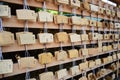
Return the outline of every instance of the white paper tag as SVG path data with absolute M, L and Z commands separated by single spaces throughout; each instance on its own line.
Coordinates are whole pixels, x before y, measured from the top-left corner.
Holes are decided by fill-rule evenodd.
M 5 74 L 14 72 L 13 71 L 13 63 L 11 59 L 7 59 L 9 60 L 1 60 L 0 63 L 0 74 Z

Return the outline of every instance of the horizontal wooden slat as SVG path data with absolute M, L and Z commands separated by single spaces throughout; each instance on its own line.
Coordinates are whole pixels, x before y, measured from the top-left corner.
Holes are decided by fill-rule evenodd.
M 2 49 L 3 53 L 8 52 L 22 51 L 26 50 L 25 49 L 24 46 L 18 45 L 16 40 L 15 43 L 11 45 L 2 47 Z M 27 45 L 27 49 L 29 50 L 42 49 L 45 47 L 44 45 L 39 43 L 37 39 L 35 44 Z M 96 41 L 85 41 L 83 42 L 78 42 L 74 43 L 74 45 L 78 45 L 87 44 L 93 44 L 98 42 Z M 60 44 L 58 43 L 51 43 L 46 45 L 47 48 L 51 48 L 60 47 Z M 61 45 L 66 46 L 71 46 L 71 43 L 64 43 Z M 101 42 L 112 42 L 112 40 L 104 40 Z
M 101 80 L 99 79 L 103 78 L 108 75 L 116 71 L 117 69 L 113 71 L 109 71 L 105 74 L 97 78 L 97 80 Z
M 85 59 L 82 57 L 77 57 L 79 58 L 71 59 L 67 59 L 64 61 L 58 61 L 54 58 L 53 62 L 51 64 L 47 64 L 47 67 L 50 67 L 62 64 L 68 63 L 74 61 Z M 26 69 L 20 69 L 18 63 L 15 63 L 14 66 L 13 73 L 3 75 L 5 76 L 3 77 L 7 77 L 16 75 L 21 74 L 26 72 Z M 32 68 L 28 70 L 30 71 L 39 70 L 40 69 L 44 69 L 45 67 L 46 66 L 39 64 L 37 61 L 37 64 L 35 68 Z M 89 56 L 86 57 L 88 58 L 100 55 L 107 54 L 107 53 L 117 51 L 115 50 L 110 50 L 112 51 L 108 51 L 104 53 L 104 52 L 96 54 Z M 0 74 L 0 78 L 3 78 L 1 76 Z M 69 76 L 66 77 L 69 78 Z M 107 64 L 109 64 L 108 62 Z M 103 65 L 104 65 L 104 64 L 103 63 Z M 102 65 L 101 64 L 101 66 L 102 66 Z M 71 76 L 70 75 L 70 77 L 71 77 Z
M 25 50 L 24 46 L 21 46 L 17 44 L 17 40 L 13 45 L 2 47 L 2 51 L 4 52 L 8 52 L 21 51 Z M 27 45 L 27 49 L 30 50 L 39 49 L 43 49 L 45 46 L 44 45 L 39 43 L 37 39 L 36 42 L 36 43 L 32 45 Z M 52 48 L 59 47 L 61 45 L 58 43 L 49 43 L 51 44 L 47 44 L 46 47 L 48 48 Z M 64 46 L 71 46 L 71 43 L 63 43 L 65 44 L 61 44 Z M 81 43 L 82 42 L 78 42 L 73 45 L 80 45 Z M 91 42 L 86 42 L 88 44 Z M 95 43 L 96 43 L 96 41 L 92 42 Z
M 58 8 L 59 10 L 58 5 L 54 4 L 54 1 L 53 3 L 54 0 L 52 0 L 46 3 L 46 5 L 47 9 L 58 10 Z M 28 4 L 33 7 L 35 7 L 42 8 L 43 4 L 40 2 L 38 2 L 34 0 L 28 0 Z M 2 0 L 0 1 L 11 3 L 23 5 L 23 1 L 21 0 L 17 1 L 13 0 Z M 65 5 L 63 7 L 63 12 L 66 12 L 71 13 L 72 11 L 72 7 L 67 7 L 69 6 Z M 78 8 L 76 11 L 76 14 L 81 14 L 80 10 Z
M 109 62 L 105 64 L 99 65 L 99 66 L 94 66 L 93 68 L 90 68 L 85 71 L 87 72 L 95 69 L 110 64 L 116 61 Z M 75 77 L 75 76 L 82 74 L 81 72 L 80 73 L 78 73 L 76 75 L 71 75 L 70 74 L 69 75 L 65 77 L 65 79 L 69 79 L 69 78 Z M 101 78 L 105 76 L 102 76 L 98 78 L 96 80 L 100 79 Z M 116 60 L 117 61 L 117 60 Z M 107 75 L 107 74 L 106 74 Z
M 24 21 L 19 20 L 15 17 L 17 16 L 12 16 L 12 17 L 8 19 L 4 18 L 3 21 L 3 27 L 17 28 L 24 28 Z M 38 22 L 28 22 L 29 29 L 30 28 L 43 28 L 43 25 L 45 24 Z M 59 25 L 52 23 L 48 23 L 47 28 L 50 29 L 59 29 Z M 65 24 L 63 27 L 63 29 L 67 29 L 71 30 L 71 28 L 72 30 L 71 25 L 69 25 Z M 82 26 L 75 26 L 76 28 L 76 30 L 82 30 Z M 84 29 L 88 30 L 91 30 L 91 27 L 88 26 Z M 104 31 L 104 28 L 100 28 L 100 31 Z M 118 29 L 111 29 L 111 31 L 115 31 Z M 98 30 L 98 28 L 96 27 L 93 28 L 96 30 Z M 109 28 L 106 30 L 109 31 Z
M 32 0 L 32 1 L 31 0 L 28 0 L 28 3 L 30 6 L 32 6 L 32 7 L 42 7 L 42 3 L 40 3 L 39 1 Z M 104 7 L 105 4 L 106 4 L 106 3 L 100 0 L 99 1 L 96 0 L 92 0 L 92 2 L 91 2 L 88 0 L 90 3 Z M 9 0 L 0 0 L 5 2 L 8 2 L 9 3 L 19 4 L 22 5 L 23 3 L 22 0 L 20 0 L 16 2 L 17 1 L 11 0 L 9 1 Z M 56 9 L 54 7 L 56 7 L 56 6 L 52 6 L 52 7 L 47 6 L 48 9 Z M 49 3 L 51 3 L 54 4 L 54 2 L 53 2 L 54 0 L 49 0 Z M 109 4 L 109 5 L 112 6 Z M 98 2 L 100 2 L 98 3 Z M 48 4 L 47 4 L 48 5 Z M 49 4 L 50 5 L 50 4 Z M 70 7 L 70 6 L 69 6 Z M 57 9 L 56 10 L 57 10 Z

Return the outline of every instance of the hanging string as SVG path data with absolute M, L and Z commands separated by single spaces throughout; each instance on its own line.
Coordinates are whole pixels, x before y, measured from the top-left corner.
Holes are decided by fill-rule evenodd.
M 72 65 L 73 66 L 77 65 L 76 64 L 76 63 L 73 58 Z M 72 49 L 75 49 L 74 44 L 75 43 L 71 43 L 72 47 Z
M 47 52 L 47 48 L 46 44 L 42 44 L 44 45 L 43 51 L 46 53 Z
M 76 28 L 73 24 L 72 29 L 72 33 L 76 33 Z
M 62 42 L 60 42 L 60 49 L 62 52 L 63 49 Z
M 43 11 L 47 11 L 46 5 L 46 1 L 44 1 L 43 4 Z
M 118 39 L 118 46 L 120 44 Z M 118 33 L 120 36 L 120 31 Z M 119 49 L 118 47 L 118 51 L 119 53 Z
M 94 27 L 93 25 L 91 29 L 92 33 L 94 33 Z M 92 12 L 90 15 L 91 20 L 93 20 L 92 17 Z
M 84 44 L 84 49 L 86 49 L 86 41 Z
M 83 25 L 82 30 L 83 34 L 86 34 L 85 27 Z M 84 48 L 85 50 L 86 48 L 86 42 L 83 44 Z
M 110 52 L 109 55 L 110 56 L 113 54 Z
M 28 27 L 28 21 L 26 19 L 25 23 L 24 32 L 29 32 Z M 30 55 L 27 49 L 27 45 L 24 45 L 25 49 L 25 57 L 31 56 Z
M 5 31 L 3 29 L 2 22 L 2 18 L 0 18 L 0 31 Z
M 0 18 L 0 32 L 4 31 L 3 30 L 2 22 L 2 18 Z M 2 49 L 1 45 L 0 48 L 0 60 L 3 60 Z
M 97 14 L 97 21 L 101 22 L 99 20 L 99 14 Z M 98 28 L 98 34 L 100 34 L 101 36 L 100 28 Z M 98 5 L 100 8 L 101 1 L 100 2 L 99 0 Z M 99 59 L 99 55 L 97 55 L 97 59 Z M 98 38 L 98 44 L 100 40 Z
M 72 49 L 75 49 L 74 44 L 72 41 L 71 46 L 72 44 Z
M 99 27 L 98 29 L 98 33 L 101 34 L 100 29 Z M 98 54 L 97 59 L 99 59 L 99 55 Z M 98 38 L 98 44 L 100 40 Z
M 100 23 L 99 18 L 99 13 L 97 16 L 97 21 L 99 21 Z M 101 1 L 100 2 L 99 0 L 98 5 L 100 8 Z M 98 32 L 100 35 L 100 28 L 98 28 Z
M 27 45 L 23 46 L 25 47 L 25 57 L 29 57 L 30 55 L 27 49 Z
M 92 36 L 94 36 L 94 27 L 93 25 L 91 29 L 92 33 Z M 92 47 L 94 47 L 93 44 L 92 45 Z M 92 41 L 90 42 L 92 43 Z
M 62 32 L 63 30 L 63 25 L 65 24 L 62 23 L 60 24 L 59 25 L 59 32 Z
M 110 33 L 112 34 L 112 29 L 110 29 Z
M 30 78 L 30 74 L 29 69 L 28 67 L 26 71 L 25 80 L 31 79 Z M 28 22 L 29 21 L 25 20 L 24 31 L 25 32 L 29 32 L 28 27 Z M 30 9 L 27 3 L 27 0 L 23 0 L 23 8 L 26 9 Z M 29 57 L 30 55 L 27 49 L 27 45 L 24 45 L 25 49 L 25 57 Z
M 93 69 L 93 73 L 95 76 L 95 69 Z
M 59 15 L 63 15 L 62 4 L 60 4 L 59 7 Z M 63 28 L 63 24 L 64 25 L 62 22 L 60 25 L 59 23 L 59 32 L 62 32 Z M 62 21 L 63 21 L 63 20 L 62 19 Z
M 59 15 L 63 15 L 62 4 L 60 4 L 59 7 Z M 61 23 L 63 24 L 59 24 L 59 32 L 62 32 L 63 30 L 63 25 L 65 24 Z M 63 49 L 62 42 L 60 42 L 60 48 L 62 52 Z
M 60 4 L 59 7 L 59 15 L 63 15 L 62 4 Z M 60 24 L 59 25 L 59 32 L 62 32 L 63 30 L 63 25 L 65 24 L 62 23 Z M 63 69 L 63 64 L 60 64 L 59 67 L 59 69 Z M 61 41 L 60 44 L 60 49 L 63 50 L 62 43 Z M 64 80 L 64 79 L 63 78 L 63 80 Z
M 59 67 L 59 69 L 63 69 L 63 64 L 60 64 Z
M 72 10 L 73 17 L 74 16 L 76 16 L 76 10 L 75 6 Z M 72 33 L 76 33 L 76 28 L 74 24 L 72 27 Z M 76 64 L 76 63 L 73 59 L 72 66 L 75 66 Z M 72 49 L 75 49 L 74 44 L 75 43 L 71 43 L 72 47 Z M 73 76 L 72 79 L 73 80 L 74 80 Z
M 111 16 L 110 18 L 110 22 L 112 20 Z M 108 10 L 108 6 L 107 4 L 107 8 Z M 109 46 L 109 41 L 108 44 Z M 106 30 L 107 32 L 107 29 Z
M 110 27 L 110 31 L 111 39 L 113 36 L 112 35 L 112 31 Z M 108 45 L 110 45 L 110 42 L 108 42 Z
M 44 33 L 45 33 L 49 32 L 47 30 L 47 22 L 45 22 L 44 25 Z
M 90 13 L 90 17 L 92 21 L 92 13 Z M 93 0 L 91 0 L 92 5 L 93 4 Z
M 98 28 L 98 33 L 101 34 L 100 28 Z
M 107 34 L 107 28 L 104 29 L 104 34 Z M 106 44 L 105 45 L 106 47 Z
M 83 71 L 82 74 L 82 76 L 86 76 L 86 71 Z
M 72 29 L 72 33 L 76 33 L 75 27 L 73 25 Z M 72 49 L 75 49 L 74 44 L 72 41 L 71 46 L 72 44 Z
M 29 68 L 27 68 L 26 73 L 25 79 L 27 80 L 30 79 L 30 75 Z M 30 55 L 27 49 L 27 45 L 24 45 L 25 49 L 25 57 L 29 57 Z M 27 27 L 24 31 L 24 32 L 28 32 L 28 28 Z M 26 20 L 25 24 L 27 22 Z
M 72 27 L 72 33 L 76 33 L 76 29 L 74 24 Z M 72 11 L 73 15 L 76 16 L 76 8 L 73 8 Z M 72 49 L 76 49 L 74 47 L 74 43 L 71 43 L 72 47 Z M 73 63 L 74 63 L 74 62 L 73 61 Z
M 26 72 L 25 80 L 29 80 L 30 78 L 30 71 L 29 73 L 28 68 Z
M 28 27 L 28 21 L 26 19 L 25 22 L 24 32 L 29 32 Z
M 104 29 L 104 34 L 107 34 L 107 28 Z
M 63 50 L 62 43 L 61 41 L 60 44 L 61 52 Z M 59 69 L 63 69 L 63 64 L 60 64 L 59 67 Z
M 59 14 L 62 15 L 63 15 L 62 4 L 60 4 L 59 7 Z M 64 25 L 62 22 L 60 25 L 59 23 L 59 32 L 62 32 L 63 28 L 63 24 Z M 62 21 L 63 21 L 63 20 L 62 19 Z
M 72 76 L 71 80 L 74 80 L 74 77 Z
M 26 9 L 30 9 L 28 5 L 27 0 L 24 0 L 23 3 L 23 8 Z
M 62 4 L 60 4 L 59 7 L 59 14 L 62 15 L 63 15 Z
M 49 32 L 47 30 L 47 22 L 48 20 L 46 16 L 46 22 L 44 24 L 44 33 L 45 33 Z M 43 2 L 43 8 L 42 6 L 43 10 L 44 11 L 46 12 L 47 10 L 46 5 L 46 1 Z
M 0 46 L 0 60 L 3 60 L 4 59 L 2 53 L 2 48 Z
M 82 28 L 83 34 L 87 34 L 86 33 L 84 25 Z
M 94 29 L 93 25 L 91 29 L 92 33 L 94 33 Z
M 46 63 L 45 66 L 45 72 L 48 72 L 47 65 Z
M 98 54 L 97 59 L 99 59 L 99 55 Z
M 72 11 L 73 16 L 76 16 L 76 8 L 73 8 Z
M 82 76 L 85 76 L 84 72 L 82 72 Z
M 85 31 L 86 26 L 83 26 L 82 29 L 83 34 L 86 34 L 86 29 Z M 85 12 L 81 11 L 81 17 L 83 18 L 84 17 L 83 14 Z M 83 45 L 85 50 L 86 46 L 86 42 L 82 43 L 85 45 Z
M 119 77 L 119 66 L 118 64 L 117 67 L 117 77 Z M 118 28 L 117 34 L 120 35 L 120 32 Z M 117 53 L 119 53 L 119 48 L 117 46 Z M 117 63 L 119 64 L 120 62 L 118 58 Z M 117 43 L 119 46 L 119 39 Z M 118 23 L 118 18 L 117 21 Z

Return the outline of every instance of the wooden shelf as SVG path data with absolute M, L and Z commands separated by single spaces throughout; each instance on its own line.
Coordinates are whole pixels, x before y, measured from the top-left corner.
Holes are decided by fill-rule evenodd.
M 116 71 L 117 69 L 113 71 L 110 71 L 107 73 L 97 78 L 97 80 L 98 80 L 105 77 L 106 76 Z
M 42 3 L 38 1 L 32 0 L 33 1 L 28 1 L 28 4 L 33 7 L 40 7 L 41 8 L 42 7 Z M 57 5 L 56 6 L 53 0 L 49 0 L 49 2 L 47 4 L 47 9 L 49 9 L 58 10 Z M 0 1 L 11 3 L 23 5 L 23 1 L 20 0 L 16 2 L 15 0 L 9 0 L 11 1 L 7 0 L 2 0 Z M 70 6 L 68 9 L 68 6 L 64 5 L 64 7 L 63 11 L 66 12 L 71 12 L 70 8 L 71 10 Z M 107 4 L 105 2 L 101 1 L 100 2 L 100 6 L 103 7 L 104 7 L 104 4 Z M 92 4 L 98 5 L 98 1 L 94 0 L 93 0 Z M 109 6 L 113 6 L 111 5 L 109 4 Z M 41 0 L 41 1 L 42 1 L 43 0 Z M 91 2 L 90 1 L 90 3 L 91 3 Z M 78 12 L 79 14 L 79 11 Z
M 24 46 L 21 46 L 17 44 L 17 41 L 14 41 L 16 42 L 12 45 L 3 47 L 2 48 L 3 53 L 8 52 L 22 51 L 26 50 L 25 49 Z M 30 50 L 39 49 L 43 49 L 45 47 L 42 43 L 41 45 L 37 39 L 36 42 L 36 43 L 31 45 L 27 45 L 27 49 Z M 61 45 L 58 43 L 49 43 L 51 44 L 47 44 L 46 47 L 48 48 L 52 48 L 59 47 Z M 71 46 L 71 43 L 63 43 L 65 44 L 61 44 L 64 46 Z M 81 43 L 82 42 L 79 42 L 75 43 L 75 45 L 80 45 Z M 86 43 L 89 44 L 89 42 Z M 96 41 L 95 40 L 95 42 L 96 42 Z
M 103 66 L 110 64 L 116 61 L 118 60 L 115 60 L 115 61 L 109 62 L 105 64 L 102 64 L 98 66 L 96 66 L 92 68 L 87 69 L 86 72 L 90 71 Z M 76 75 L 70 75 L 70 74 L 64 78 L 66 79 L 64 80 L 71 78 L 82 74 L 84 72 L 79 72 L 81 73 L 77 73 Z M 101 75 L 101 77 L 102 77 L 102 76 Z M 97 80 L 98 80 L 98 79 L 97 78 Z
M 50 1 L 46 3 L 47 7 L 46 5 L 47 9 L 56 10 L 58 11 L 59 8 L 57 7 L 59 6 L 54 3 L 54 0 L 48 0 Z M 30 6 L 35 7 L 42 8 L 43 5 L 42 2 L 37 1 L 33 0 L 29 0 L 27 1 L 29 5 Z M 23 1 L 19 0 L 20 1 L 10 0 L 1 0 L 1 1 L 15 4 L 23 5 Z M 63 5 L 63 12 L 73 13 L 72 12 L 72 7 L 71 7 L 68 5 Z M 79 7 L 76 11 L 76 14 L 81 14 L 80 8 Z M 99 4 L 95 1 L 93 1 L 93 4 Z M 103 5 L 103 2 L 101 2 L 101 5 Z M 69 6 L 69 7 L 68 8 L 68 6 Z
M 100 79 L 113 72 L 114 71 L 110 71 L 105 74 L 97 78 L 97 80 L 99 80 Z
M 50 0 L 50 1 L 46 3 L 47 7 L 47 9 L 56 10 L 58 11 L 59 7 L 58 9 L 58 5 L 55 4 L 53 0 Z M 42 8 L 42 4 L 43 6 L 42 2 L 38 2 L 34 0 L 29 0 L 28 3 L 30 6 L 38 8 L 36 7 L 41 8 Z M 11 1 L 7 0 L 1 0 L 1 1 L 10 3 L 23 5 L 23 1 L 21 1 L 21 0 L 16 2 L 15 0 L 9 0 Z M 63 8 L 63 12 L 73 13 L 72 12 L 72 7 L 68 7 L 68 5 L 64 5 Z M 90 16 L 90 12 L 89 12 L 85 10 L 82 11 L 84 11 L 83 15 L 86 16 Z M 81 11 L 82 10 L 78 9 L 76 10 L 76 14 L 77 14 L 81 15 Z M 93 17 L 97 17 L 97 14 L 92 13 L 92 15 Z M 104 18 L 104 16 L 99 14 L 99 18 Z M 93 4 L 99 4 L 95 1 L 93 1 Z M 101 2 L 102 8 L 104 4 L 101 0 Z M 109 19 L 111 18 L 106 16 L 105 19 Z M 111 6 L 111 5 L 110 4 L 110 6 Z
M 47 64 L 47 67 L 50 67 L 58 65 L 67 63 L 80 60 L 85 59 L 82 57 L 77 57 L 79 58 L 72 59 L 68 59 L 64 61 L 58 61 L 54 58 L 52 63 L 51 64 Z M 26 69 L 20 69 L 18 63 L 15 63 L 14 66 L 13 73 L 3 75 L 5 76 L 3 77 L 8 77 L 16 75 L 21 74 L 26 72 Z M 44 69 L 45 67 L 46 66 L 39 64 L 37 61 L 37 64 L 35 68 L 28 69 L 30 70 L 28 71 L 33 71 L 41 69 Z M 105 52 L 92 55 L 87 57 L 88 58 L 100 55 L 107 54 L 109 52 L 113 52 L 117 50 L 113 50 Z M 3 78 L 1 76 L 0 74 L 0 78 Z M 106 65 L 109 64 L 108 62 Z M 102 66 L 105 64 L 100 65 Z M 67 79 L 69 77 L 68 75 Z M 113 62 L 114 62 L 114 61 L 113 60 Z M 97 68 L 97 67 L 96 66 L 96 68 Z
M 2 47 L 2 49 L 3 53 L 10 52 L 20 51 L 24 51 L 25 49 L 23 45 L 21 46 L 20 44 L 19 46 L 16 40 L 15 43 L 9 46 L 6 46 Z M 35 44 L 27 45 L 27 49 L 29 50 L 42 49 L 45 47 L 42 43 L 41 45 L 37 39 Z M 78 42 L 74 43 L 74 45 L 78 45 L 87 44 L 94 44 L 98 42 L 96 41 L 85 41 L 83 42 Z M 60 47 L 60 44 L 58 43 L 51 43 L 46 45 L 47 48 L 51 48 Z M 71 46 L 71 43 L 69 42 L 68 43 L 64 43 L 62 44 L 64 48 L 66 46 Z M 112 42 L 112 40 L 104 40 L 101 42 Z
M 58 5 L 55 5 L 54 0 L 48 0 L 50 1 L 46 3 L 47 10 L 48 9 L 57 10 L 58 12 Z M 35 7 L 42 8 L 43 4 L 41 2 L 33 0 L 29 0 L 27 1 L 30 6 Z M 21 0 L 17 1 L 13 0 L 2 0 L 0 1 L 11 3 L 23 5 L 23 1 Z M 72 11 L 72 7 L 68 7 L 68 5 L 64 5 L 63 8 L 63 12 L 66 12 L 71 13 Z M 76 14 L 81 14 L 80 9 L 77 9 L 76 12 Z
M 17 16 L 12 16 L 12 17 L 8 19 L 9 18 L 3 18 L 3 27 L 14 28 L 24 28 L 24 21 L 19 20 L 15 17 Z M 17 41 L 14 41 L 16 42 L 12 45 L 3 47 L 2 48 L 3 53 L 12 52 L 20 51 L 24 51 L 25 50 L 24 46 L 21 46 L 17 44 Z M 50 67 L 62 64 L 68 63 L 74 61 L 76 61 L 84 59 L 83 57 L 79 57 L 75 59 L 68 59 L 64 61 L 58 61 L 54 58 L 53 62 L 51 64 L 47 64 L 47 67 Z M 16 63 L 12 66 L 14 66 L 13 73 L 3 75 L 5 76 L 3 77 L 8 77 L 21 74 L 26 72 L 26 69 L 20 69 L 18 63 Z M 38 39 L 37 41 L 36 39 L 36 43 L 32 45 L 28 45 L 27 48 L 28 50 L 43 49 L 44 47 L 44 45 L 39 43 Z M 44 25 L 43 23 L 36 21 L 38 22 L 29 22 L 28 24 L 29 28 L 32 28 L 43 29 L 43 25 Z M 47 9 L 56 10 L 58 11 L 59 7 L 58 5 L 54 4 L 53 0 L 48 0 L 50 1 L 46 3 Z M 28 3 L 31 7 L 42 8 L 43 4 L 43 3 L 35 1 L 36 0 L 28 0 Z M 14 4 L 18 4 L 23 5 L 23 1 L 21 0 L 15 1 L 17 0 L 1 0 L 1 1 Z M 39 64 L 38 61 L 36 67 L 30 69 L 29 71 L 33 71 L 42 69 L 46 68 L 44 67 L 46 66 Z M 118 50 L 110 50 L 112 51 L 108 51 L 92 55 L 87 56 L 87 58 L 93 57 L 105 54 L 108 54 L 109 52 L 113 52 Z M 72 7 L 70 7 L 67 5 L 63 5 L 63 12 L 65 12 L 72 13 Z M 97 43 L 99 41 L 87 41 L 85 42 L 78 42 L 73 45 L 91 44 Z M 52 23 L 48 23 L 48 29 L 59 29 L 59 26 L 56 24 Z M 53 48 L 58 47 L 61 45 L 58 43 L 50 43 L 52 44 L 47 44 L 46 47 L 49 48 Z M 106 64 L 104 64 L 97 66 L 93 67 L 95 68 L 88 69 L 85 71 L 90 71 L 97 68 L 111 63 L 115 61 L 113 61 Z M 63 29 L 67 30 L 71 30 L 72 29 L 71 25 L 67 25 L 65 24 L 63 28 Z M 83 10 L 84 17 L 85 16 L 90 16 L 90 12 L 89 12 L 85 10 Z M 98 17 L 104 19 L 104 18 L 106 19 L 110 19 L 109 17 L 102 15 L 98 15 Z M 76 10 L 76 14 L 81 15 L 81 11 L 82 10 L 78 9 Z M 82 30 L 82 26 L 75 26 L 76 28 L 76 30 Z M 69 43 L 64 43 L 63 46 L 71 46 L 71 45 L 70 41 Z M 113 40 L 102 40 L 102 42 L 113 42 Z M 65 79 L 69 79 L 69 78 L 73 77 L 73 76 L 69 74 L 69 76 L 68 74 L 66 78 L 65 76 Z M 92 17 L 96 17 L 97 19 L 97 14 L 93 13 L 92 12 Z M 91 30 L 91 28 L 92 27 L 88 26 L 87 25 L 86 30 Z M 104 7 L 104 3 L 102 2 L 101 1 L 101 6 Z M 92 3 L 98 5 L 97 0 L 95 0 L 97 1 Z M 100 31 L 104 31 L 104 28 L 100 28 Z M 116 29 L 112 29 L 112 31 L 119 31 Z M 99 30 L 97 29 L 99 28 L 95 27 L 95 31 Z M 76 75 L 78 75 L 82 74 L 81 72 Z M 111 72 L 108 73 L 104 75 L 107 75 L 111 73 Z M 98 78 L 99 79 L 105 76 L 100 76 L 102 77 Z M 106 30 L 109 31 L 109 28 Z M 0 77 L 1 78 L 2 78 L 1 74 Z M 114 18 L 111 19 L 114 20 Z M 76 76 L 75 74 L 74 76 Z M 56 78 L 55 80 L 57 80 Z
M 3 27 L 17 28 L 24 28 L 24 21 L 18 20 L 16 16 L 12 16 L 11 18 L 3 18 Z M 43 28 L 43 26 L 44 24 L 40 22 L 29 22 L 28 24 L 29 28 L 40 28 L 38 29 Z M 48 23 L 48 24 L 47 28 L 50 29 L 59 29 L 59 26 L 56 24 L 52 23 Z M 71 30 L 72 29 L 71 25 L 69 25 L 65 24 L 63 28 L 64 29 L 70 29 Z M 76 30 L 82 30 L 82 26 L 77 26 L 76 24 L 75 28 L 76 26 Z M 86 30 L 91 30 L 91 28 L 92 27 L 88 26 L 87 25 Z M 100 28 L 100 31 L 104 31 L 104 28 Z M 110 29 L 113 31 L 117 31 L 117 29 Z M 95 30 L 98 30 L 98 27 L 95 27 Z M 109 28 L 106 30 L 109 31 Z

